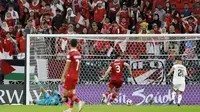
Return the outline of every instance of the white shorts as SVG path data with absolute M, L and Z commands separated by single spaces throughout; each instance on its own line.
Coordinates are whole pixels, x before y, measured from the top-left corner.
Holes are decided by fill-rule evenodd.
M 173 84 L 173 88 L 176 92 L 177 90 L 180 91 L 184 92 L 185 88 L 185 84 Z

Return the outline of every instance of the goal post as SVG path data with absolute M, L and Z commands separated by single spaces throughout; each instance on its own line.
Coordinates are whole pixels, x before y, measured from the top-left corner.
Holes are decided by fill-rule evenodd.
M 66 55 L 69 50 L 69 39 L 78 39 L 78 50 L 82 53 L 82 58 L 80 72 L 80 80 L 77 87 L 77 94 L 81 99 L 85 100 L 87 104 L 101 104 L 100 99 L 102 95 L 107 89 L 109 81 L 109 76 L 103 81 L 99 81 L 99 77 L 105 72 L 110 62 L 112 62 L 115 54 L 120 54 L 123 56 L 123 60 L 130 64 L 133 71 L 135 81 L 129 76 L 127 68 L 125 69 L 123 78 L 124 82 L 122 89 L 115 101 L 116 104 L 125 104 L 127 99 L 131 99 L 138 105 L 147 104 L 148 100 L 152 98 L 156 99 L 155 104 L 166 104 L 166 102 L 170 100 L 171 96 L 170 97 L 171 88 L 170 84 L 171 77 L 165 76 L 174 62 L 175 56 L 181 56 L 183 59 L 186 66 L 189 70 L 190 79 L 187 79 L 187 84 L 190 84 L 187 89 L 192 93 L 185 93 L 188 97 L 187 101 L 183 101 L 186 105 L 200 104 L 197 100 L 190 101 L 189 97 L 195 98 L 200 92 L 200 87 L 197 86 L 200 82 L 199 72 L 198 67 L 200 67 L 200 61 L 199 59 L 200 49 L 198 49 L 200 42 L 200 34 L 86 34 L 28 34 L 26 40 L 26 105 L 32 104 L 32 100 L 39 98 L 41 94 L 38 87 L 35 85 L 33 76 L 36 75 L 47 90 L 51 90 L 58 89 L 60 79 L 66 60 Z M 91 95 L 86 96 L 87 94 Z

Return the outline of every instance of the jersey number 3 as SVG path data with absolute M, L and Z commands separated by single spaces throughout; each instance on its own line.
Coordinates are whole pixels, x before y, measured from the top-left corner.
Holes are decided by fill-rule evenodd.
M 119 73 L 120 73 L 120 66 L 118 65 L 114 66 L 116 67 L 116 72 Z
M 183 70 L 179 69 L 178 70 L 178 76 L 183 77 Z

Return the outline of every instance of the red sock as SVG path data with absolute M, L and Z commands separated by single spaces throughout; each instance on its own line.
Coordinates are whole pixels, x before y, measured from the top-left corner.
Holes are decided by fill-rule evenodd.
M 107 98 L 108 96 L 108 95 L 112 92 L 108 91 L 107 91 L 105 95 Z
M 74 108 L 73 107 L 74 102 L 72 100 L 69 105 L 70 108 Z
M 112 97 L 109 102 L 111 102 L 109 103 L 113 102 L 116 97 L 116 93 L 114 93 L 113 92 Z
M 77 95 L 73 94 L 73 101 L 76 101 L 74 102 L 79 103 L 81 101 L 75 96 Z

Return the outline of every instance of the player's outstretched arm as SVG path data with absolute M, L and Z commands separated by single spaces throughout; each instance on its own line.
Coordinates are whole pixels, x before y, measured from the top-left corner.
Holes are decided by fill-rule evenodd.
M 174 67 L 173 66 L 170 70 L 170 72 L 166 75 L 168 76 L 174 71 Z
M 124 63 L 124 67 L 125 66 L 128 68 L 129 72 L 130 75 L 133 76 L 132 73 L 132 71 L 130 65 L 128 63 Z
M 103 75 L 101 80 L 102 80 L 108 75 L 112 68 L 110 65 L 107 70 L 104 75 Z
M 64 83 L 65 79 L 66 72 L 68 71 L 71 61 L 69 60 L 67 60 L 67 64 L 66 62 L 62 75 L 61 79 L 61 83 Z
M 39 81 L 37 76 L 34 76 L 35 81 L 38 87 L 40 87 L 40 90 L 43 94 L 47 92 L 46 91 L 43 87 L 41 83 Z

